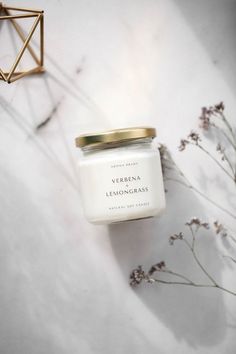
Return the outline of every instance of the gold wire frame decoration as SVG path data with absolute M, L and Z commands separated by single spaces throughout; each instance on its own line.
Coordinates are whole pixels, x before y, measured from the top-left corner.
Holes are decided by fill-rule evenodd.
M 23 45 L 18 54 L 9 72 L 4 72 L 0 67 L 0 80 L 10 83 L 15 81 L 27 75 L 44 72 L 44 12 L 41 10 L 35 10 L 26 8 L 22 8 L 12 7 L 5 5 L 0 2 L 0 21 L 7 20 L 11 21 L 12 24 L 22 41 Z M 35 62 L 37 66 L 27 71 L 16 71 L 16 69 L 26 49 L 27 49 Z M 29 43 L 38 25 L 40 26 L 40 52 L 38 57 L 32 48 Z M 30 18 L 34 18 L 35 16 L 35 20 L 32 26 L 28 35 L 26 36 L 20 26 L 15 20 L 18 19 Z M 21 12 L 14 15 L 13 11 Z

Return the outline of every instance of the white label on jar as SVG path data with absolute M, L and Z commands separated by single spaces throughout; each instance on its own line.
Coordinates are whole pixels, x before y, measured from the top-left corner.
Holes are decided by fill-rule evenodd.
M 163 184 L 159 153 L 145 153 L 140 156 L 135 158 L 133 153 L 129 158 L 126 153 L 122 159 L 121 155 L 118 161 L 108 157 L 89 161 L 89 159 L 80 165 L 80 169 L 81 189 L 86 215 L 95 219 L 119 217 L 121 215 L 136 217 L 140 217 L 145 216 L 146 212 L 152 210 L 160 208 L 164 206 L 164 199 Z

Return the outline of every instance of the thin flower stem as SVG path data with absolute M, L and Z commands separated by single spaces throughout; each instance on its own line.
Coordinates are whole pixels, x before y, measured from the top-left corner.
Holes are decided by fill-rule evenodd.
M 220 117 L 221 116 L 223 121 L 228 129 L 234 141 L 234 142 L 236 146 L 236 136 L 232 127 L 229 122 L 226 118 L 224 114 L 222 113 L 220 113 Z
M 183 176 L 187 183 L 184 182 L 178 179 L 172 178 L 165 178 L 165 180 L 169 181 L 173 181 L 178 183 L 190 189 L 191 189 L 198 194 L 203 198 L 216 207 L 233 218 L 236 219 L 236 215 L 235 215 L 230 211 L 226 209 L 216 202 L 211 199 L 205 194 L 198 189 L 190 183 L 186 177 L 181 172 L 181 176 Z
M 231 170 L 234 177 L 235 180 L 236 172 L 233 167 L 232 164 L 229 159 L 225 152 L 224 152 L 223 156 L 226 162 L 228 163 L 229 167 Z
M 216 284 L 202 284 L 191 282 L 170 281 L 167 281 L 154 278 L 151 278 L 152 282 L 155 282 L 168 285 L 180 285 L 197 287 L 206 288 L 213 288 L 221 290 L 230 294 L 234 296 L 236 296 L 236 292 L 234 292 L 228 289 Z
M 189 143 L 192 145 L 193 145 L 197 146 L 200 149 L 212 159 L 225 173 L 228 177 L 234 181 L 234 183 L 236 183 L 235 178 L 224 168 L 214 156 L 209 153 L 210 152 L 206 150 L 202 145 L 198 144 Z
M 151 278 L 152 281 L 164 284 L 177 285 L 175 284 L 180 285 L 184 285 L 198 287 L 214 287 L 213 285 L 209 284 L 201 284 L 195 283 L 191 281 L 191 282 L 172 281 L 161 280 L 156 278 Z
M 210 123 L 210 127 L 211 126 L 220 131 L 220 133 L 224 135 L 224 136 L 236 152 L 236 142 L 235 144 L 224 130 L 214 123 Z
M 228 255 L 223 255 L 223 258 L 228 258 L 235 263 L 236 263 L 236 259 Z
M 195 234 L 191 226 L 189 226 L 191 232 L 192 238 L 192 247 L 191 247 L 193 251 L 195 244 Z
M 163 273 L 167 273 L 183 279 L 184 280 L 185 280 L 190 283 L 194 284 L 192 281 L 183 275 L 179 274 L 181 273 L 174 272 L 170 270 L 166 269 L 160 269 L 158 270 L 159 269 L 155 270 Z
M 218 285 L 211 275 L 209 274 L 199 260 L 195 251 L 194 248 L 192 248 L 188 241 L 185 239 L 183 239 L 183 240 L 192 253 L 193 256 L 196 262 L 201 269 L 211 282 L 216 286 L 218 286 Z

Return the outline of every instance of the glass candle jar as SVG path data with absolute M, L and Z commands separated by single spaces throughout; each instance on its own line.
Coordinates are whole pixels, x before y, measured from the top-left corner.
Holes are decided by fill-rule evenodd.
M 96 224 L 107 224 L 156 216 L 160 214 L 165 208 L 165 198 L 159 149 L 153 147 L 153 139 L 156 135 L 156 129 L 148 127 L 138 127 L 115 130 L 94 134 L 82 135 L 76 138 L 75 142 L 77 147 L 81 148 L 82 153 L 79 159 L 79 173 L 81 193 L 85 216 L 89 222 Z

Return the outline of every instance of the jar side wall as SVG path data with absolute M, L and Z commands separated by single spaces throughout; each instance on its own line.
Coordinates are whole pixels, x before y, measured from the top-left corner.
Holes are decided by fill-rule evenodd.
M 119 221 L 158 215 L 165 209 L 165 199 L 160 159 L 159 151 L 150 148 L 141 150 L 130 149 L 128 150 L 119 150 L 119 154 L 112 152 L 91 156 L 88 158 L 84 157 L 79 164 L 79 171 L 82 196 L 85 214 L 88 220 L 93 223 L 110 223 Z

